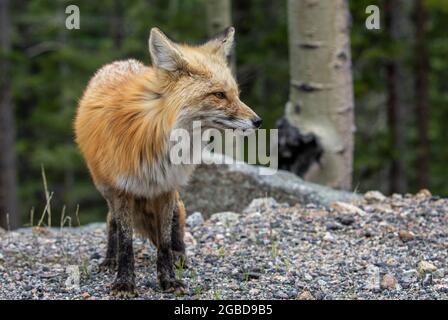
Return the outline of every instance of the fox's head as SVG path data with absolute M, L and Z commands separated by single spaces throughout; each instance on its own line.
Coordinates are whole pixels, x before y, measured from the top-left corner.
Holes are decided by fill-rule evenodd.
M 234 39 L 234 27 L 229 27 L 222 33 L 202 45 L 192 46 L 176 43 L 172 41 L 157 28 L 152 28 L 149 40 L 149 49 L 153 65 L 161 77 L 165 79 L 166 86 L 163 90 L 166 100 L 180 107 L 180 115 L 189 120 L 200 120 L 203 127 L 223 129 L 235 129 L 246 130 L 260 127 L 262 120 L 255 112 L 240 100 L 238 86 L 227 63 L 227 58 L 230 54 Z

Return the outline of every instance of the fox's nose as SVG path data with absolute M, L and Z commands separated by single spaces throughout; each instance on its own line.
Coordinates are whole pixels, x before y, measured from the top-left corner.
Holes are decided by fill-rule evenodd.
M 252 122 L 255 127 L 258 128 L 260 127 L 262 123 L 262 119 L 259 117 L 255 117 L 257 118 L 252 119 Z

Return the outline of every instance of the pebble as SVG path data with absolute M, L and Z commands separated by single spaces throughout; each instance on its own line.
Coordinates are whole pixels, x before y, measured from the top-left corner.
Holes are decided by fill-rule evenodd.
M 313 279 L 313 278 L 310 274 L 306 273 L 304 275 L 304 279 L 307 281 L 312 281 Z
M 432 285 L 433 281 L 433 278 L 431 273 L 426 273 L 423 278 L 422 282 L 422 286 L 426 287 Z
M 337 202 L 339 201 L 332 203 L 331 207 L 337 211 L 337 212 L 345 214 L 353 214 L 363 216 L 367 215 L 366 214 L 366 212 L 360 208 L 352 204 L 341 202 Z
M 384 289 L 389 290 L 393 290 L 395 289 L 397 285 L 397 281 L 395 277 L 393 275 L 389 274 L 385 274 L 382 279 L 381 284 L 381 288 Z
M 421 189 L 416 195 L 417 198 L 431 198 L 432 196 L 431 192 L 429 190 L 425 189 Z
M 315 300 L 314 296 L 310 293 L 312 292 L 307 291 L 303 291 L 303 293 L 302 291 L 298 297 L 299 300 Z
M 272 197 L 269 197 L 265 198 L 259 198 L 253 199 L 243 212 L 246 213 L 254 212 L 259 211 L 263 209 L 267 209 L 276 207 L 278 205 L 277 201 L 273 198 Z
M 238 219 L 240 215 L 238 213 L 232 212 L 219 212 L 221 213 L 216 213 L 211 215 L 210 219 L 211 221 L 220 222 L 225 224 L 227 223 L 234 222 Z
M 187 217 L 186 222 L 187 225 L 191 228 L 193 228 L 201 225 L 204 223 L 204 219 L 201 213 L 199 212 L 195 212 L 193 213 Z
M 379 267 L 378 267 L 374 265 L 368 265 L 366 271 L 368 275 L 367 279 L 366 280 L 366 289 L 376 292 L 380 289 L 380 282 Z
M 398 234 L 401 241 L 406 242 L 411 241 L 415 239 L 415 235 L 411 232 L 406 230 L 401 229 Z
M 326 224 L 326 229 L 331 231 L 338 230 L 342 229 L 344 227 L 339 223 L 335 222 L 331 222 Z
M 280 299 L 287 299 L 289 298 L 288 294 L 284 293 L 286 292 L 281 291 L 277 291 L 276 293 L 275 291 L 274 297 Z
M 337 241 L 336 240 L 335 238 L 331 233 L 327 232 L 326 232 L 323 238 L 324 241 L 331 242 L 333 243 Z
M 386 200 L 386 198 L 381 192 L 377 191 L 369 191 L 364 194 L 364 199 L 368 202 L 381 202 Z
M 422 275 L 429 272 L 433 272 L 437 270 L 437 267 L 433 264 L 429 262 L 425 261 L 420 261 L 418 264 L 418 265 L 417 269 L 420 275 Z
M 351 225 L 355 222 L 355 218 L 351 215 L 345 214 L 336 218 L 341 224 L 347 226 Z
M 418 279 L 418 271 L 414 269 L 410 269 L 403 272 L 401 277 L 401 281 L 404 287 L 408 287 L 413 283 L 415 283 Z

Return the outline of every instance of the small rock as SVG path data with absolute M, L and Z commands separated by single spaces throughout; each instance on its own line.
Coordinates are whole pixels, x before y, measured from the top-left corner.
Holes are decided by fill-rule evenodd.
M 315 300 L 314 296 L 308 291 L 304 290 L 306 291 L 301 292 L 299 296 L 298 295 L 298 300 Z
M 433 264 L 429 262 L 425 261 L 420 261 L 418 264 L 418 265 L 417 269 L 420 275 L 427 273 L 435 272 L 437 269 L 437 267 Z
M 381 284 L 381 288 L 384 289 L 389 290 L 393 290 L 396 288 L 397 282 L 394 276 L 390 274 L 385 274 L 382 279 Z
M 422 282 L 422 286 L 426 287 L 431 285 L 433 281 L 432 282 L 433 278 L 431 273 L 426 273 L 423 278 Z
M 420 199 L 428 198 L 432 197 L 432 195 L 430 191 L 426 189 L 421 189 L 416 195 L 417 198 L 422 198 Z
M 278 205 L 277 201 L 273 198 L 272 197 L 269 197 L 265 198 L 257 198 L 253 200 L 252 201 L 244 210 L 243 213 L 248 213 L 256 211 L 260 211 L 262 208 L 267 209 L 276 207 Z
M 364 198 L 367 202 L 380 202 L 385 200 L 386 198 L 381 192 L 377 191 L 367 191 L 369 192 L 365 193 Z
M 255 296 L 259 295 L 260 291 L 259 289 L 253 288 L 249 290 L 249 294 L 253 296 Z
M 82 294 L 82 298 L 85 300 L 89 299 L 90 298 L 90 294 L 87 292 L 83 292 Z
M 186 222 L 187 225 L 191 228 L 201 225 L 204 223 L 204 219 L 201 213 L 199 212 L 195 212 L 193 213 L 187 217 Z
M 415 235 L 412 232 L 405 230 L 402 229 L 401 231 L 400 229 L 398 234 L 401 241 L 406 242 L 411 241 L 415 239 Z
M 288 291 L 288 298 L 292 299 L 297 297 L 298 293 L 296 289 L 292 289 Z
M 332 242 L 336 242 L 336 240 L 334 236 L 331 233 L 327 232 L 326 232 L 323 238 L 324 241 Z
M 40 235 L 45 236 L 50 234 L 51 233 L 49 229 L 47 228 L 37 226 L 32 228 L 32 233 L 36 235 Z
M 434 272 L 433 271 L 433 276 L 436 278 L 444 278 L 445 274 L 445 270 L 442 268 L 439 269 Z
M 380 280 L 379 267 L 378 267 L 374 265 L 368 265 L 367 269 L 368 277 L 366 281 L 366 288 L 375 292 L 380 290 Z
M 341 202 L 337 201 L 337 202 L 332 203 L 331 207 L 337 211 L 337 212 L 347 214 L 347 213 L 352 214 L 356 214 L 361 216 L 365 216 L 366 214 L 366 212 L 358 207 L 352 204 Z
M 404 288 L 410 287 L 409 286 L 413 283 L 415 283 L 418 279 L 418 274 L 417 270 L 413 269 L 409 269 L 411 270 L 407 270 L 402 273 L 401 280 L 402 283 Z
M 275 298 L 280 299 L 288 299 L 288 295 L 285 292 L 281 291 L 277 291 L 274 295 Z
M 4 261 L 4 257 L 2 253 L 0 253 L 0 261 Z
M 354 217 L 351 215 L 343 214 L 345 215 L 340 216 L 336 218 L 342 225 L 348 226 L 354 223 L 355 221 Z
M 329 230 L 339 230 L 343 228 L 343 227 L 340 223 L 334 222 L 330 222 L 326 224 L 326 229 Z
M 304 274 L 304 278 L 306 281 L 310 281 L 314 279 L 313 278 L 310 274 L 306 273 Z
M 240 215 L 236 213 L 232 212 L 219 212 L 221 213 L 216 213 L 211 215 L 210 220 L 212 221 L 224 223 L 234 222 L 238 219 Z

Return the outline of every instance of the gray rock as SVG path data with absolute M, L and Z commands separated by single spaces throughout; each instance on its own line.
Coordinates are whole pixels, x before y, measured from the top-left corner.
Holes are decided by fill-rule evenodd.
M 426 287 L 431 285 L 433 281 L 433 278 L 431 273 L 426 273 L 423 278 L 422 282 L 422 286 Z
M 190 228 L 194 228 L 195 227 L 203 224 L 204 220 L 204 219 L 201 213 L 199 212 L 195 212 L 193 213 L 187 217 L 186 222 L 186 223 Z
M 304 181 L 299 177 L 287 171 L 279 170 L 275 173 L 259 166 L 250 165 L 243 162 L 235 162 L 231 164 L 202 164 L 197 167 L 188 185 L 180 191 L 188 212 L 201 211 L 206 219 L 214 212 L 232 211 L 242 212 L 251 202 L 255 198 L 271 197 L 280 203 L 285 202 L 291 205 L 298 203 L 306 204 L 313 203 L 328 206 L 335 201 L 349 202 L 360 196 L 350 192 L 337 191 L 327 187 Z M 260 174 L 262 169 L 275 174 L 269 175 Z
M 414 269 L 410 269 L 403 272 L 401 276 L 401 281 L 402 283 L 405 288 L 414 283 L 418 280 L 418 271 Z
M 210 218 L 211 221 L 220 222 L 225 224 L 226 223 L 237 221 L 240 215 L 236 213 L 232 212 L 217 212 L 219 213 L 212 214 Z
M 286 292 L 281 291 L 277 291 L 276 293 L 275 291 L 274 297 L 278 299 L 288 299 L 288 294 L 284 293 Z

